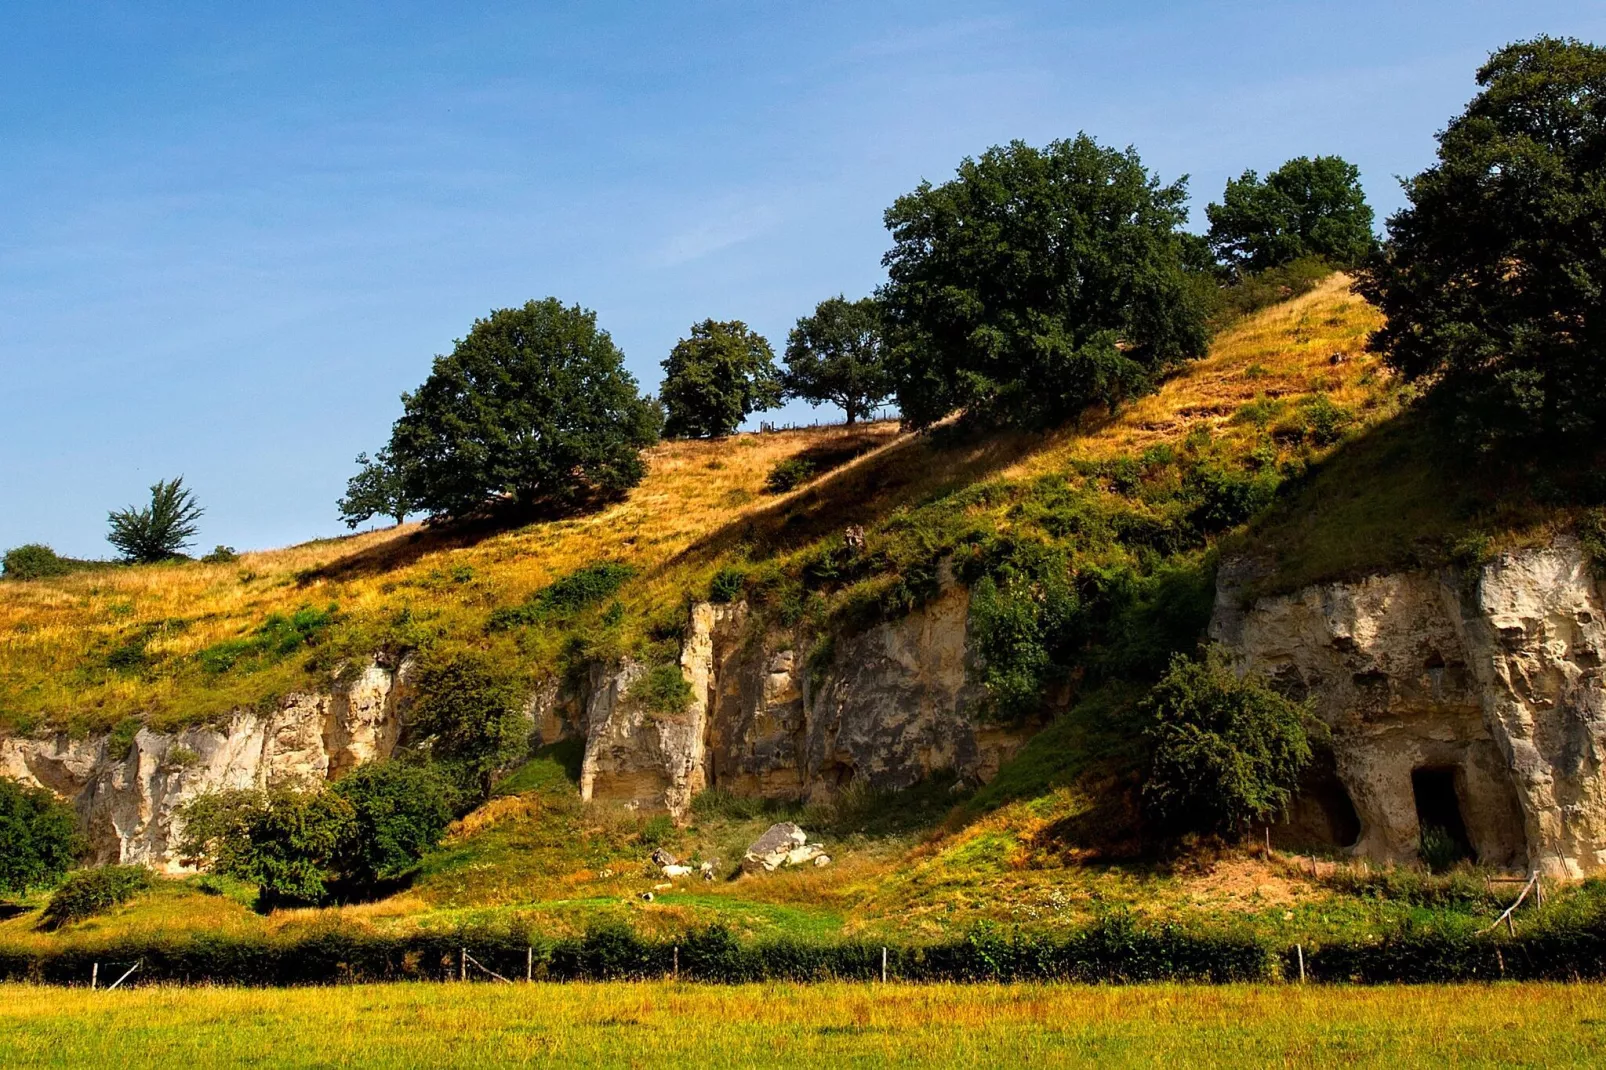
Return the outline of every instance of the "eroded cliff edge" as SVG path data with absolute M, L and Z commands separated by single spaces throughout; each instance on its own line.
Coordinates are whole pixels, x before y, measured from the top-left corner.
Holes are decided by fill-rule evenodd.
M 1295 696 L 1310 698 L 1316 713 L 1331 729 L 1336 770 L 1354 814 L 1335 813 L 1347 800 L 1325 798 L 1329 829 L 1359 826 L 1352 849 L 1365 857 L 1403 862 L 1416 856 L 1422 813 L 1462 822 L 1469 846 L 1483 862 L 1537 869 L 1556 876 L 1582 877 L 1606 869 L 1606 781 L 1602 775 L 1602 741 L 1606 734 L 1606 695 L 1601 676 L 1602 651 L 1606 649 L 1606 609 L 1592 563 L 1575 540 L 1560 537 L 1548 545 L 1503 554 L 1478 569 L 1398 573 L 1320 585 L 1247 603 L 1242 593 L 1255 572 L 1251 561 L 1226 562 L 1220 574 L 1211 638 L 1231 648 L 1247 668 L 1263 672 Z

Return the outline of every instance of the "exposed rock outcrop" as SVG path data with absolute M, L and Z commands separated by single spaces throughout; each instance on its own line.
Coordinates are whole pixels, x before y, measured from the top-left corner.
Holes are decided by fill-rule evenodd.
M 183 828 L 177 814 L 184 803 L 204 792 L 240 788 L 268 788 L 315 783 L 392 752 L 399 734 L 398 706 L 405 698 L 406 666 L 395 672 L 370 663 L 344 685 L 326 694 L 302 692 L 286 696 L 272 712 L 235 711 L 220 724 L 187 728 L 171 734 L 140 729 L 125 754 L 110 754 L 107 739 L 73 740 L 62 734 L 44 739 L 0 739 L 0 774 L 45 787 L 74 801 L 83 821 L 95 862 L 146 863 L 160 869 L 180 869 L 175 850 Z
M 1600 661 L 1606 648 L 1606 609 L 1589 561 L 1577 543 L 1564 537 L 1547 546 L 1507 553 L 1475 572 L 1399 573 L 1319 586 L 1243 605 L 1244 563 L 1223 566 L 1211 635 L 1234 649 L 1247 666 L 1266 673 L 1294 694 L 1311 697 L 1316 711 L 1331 728 L 1337 771 L 1360 819 L 1356 853 L 1389 861 L 1415 858 L 1423 813 L 1463 822 L 1467 839 L 1482 861 L 1577 877 L 1606 870 L 1606 780 L 1602 774 L 1606 708 Z

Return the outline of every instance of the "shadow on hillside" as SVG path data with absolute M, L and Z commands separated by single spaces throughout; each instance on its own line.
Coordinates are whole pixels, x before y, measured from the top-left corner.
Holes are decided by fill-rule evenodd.
M 406 567 L 426 555 L 440 551 L 470 547 L 495 536 L 527 525 L 573 518 L 605 508 L 613 499 L 589 498 L 581 501 L 561 504 L 547 503 L 518 507 L 507 505 L 487 509 L 483 512 L 456 520 L 428 521 L 413 532 L 369 546 L 324 565 L 297 573 L 296 580 L 300 587 L 320 582 L 350 580 Z
M 760 558 L 802 546 L 822 536 L 875 521 L 899 507 L 918 504 L 994 476 L 1028 456 L 1063 439 L 1069 430 L 1039 432 L 980 430 L 947 425 L 925 433 L 908 434 L 815 481 L 794 494 L 759 509 L 712 532 L 677 555 L 669 564 L 711 560 L 741 545 Z

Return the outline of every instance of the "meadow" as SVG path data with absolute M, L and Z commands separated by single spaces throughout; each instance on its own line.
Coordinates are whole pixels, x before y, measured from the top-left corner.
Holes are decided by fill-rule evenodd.
M 9 1067 L 154 1066 L 395 1067 L 752 1065 L 1005 1067 L 1094 1063 L 1106 1067 L 1153 1066 L 1595 1066 L 1606 1056 L 1606 987 L 1598 985 L 1497 985 L 1341 988 L 1322 986 L 979 986 L 854 984 L 710 986 L 651 982 L 591 985 L 412 984 L 288 990 L 148 988 L 107 993 L 24 986 L 0 987 L 0 1063 Z

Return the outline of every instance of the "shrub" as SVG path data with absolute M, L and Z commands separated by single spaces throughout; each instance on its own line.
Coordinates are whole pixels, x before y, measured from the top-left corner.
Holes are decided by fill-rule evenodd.
M 0 776 L 0 895 L 21 894 L 59 879 L 83 847 L 75 812 L 46 789 L 28 787 L 9 777 Z
M 73 571 L 73 563 L 57 555 L 49 546 L 41 544 L 26 544 L 6 551 L 3 560 L 3 574 L 7 579 L 28 580 L 63 575 Z
M 239 561 L 239 554 L 231 547 L 219 544 L 210 552 L 201 558 L 202 563 L 215 564 L 233 563 Z
M 1252 822 L 1270 822 L 1286 810 L 1292 791 L 1312 755 L 1300 706 L 1277 694 L 1253 675 L 1237 676 L 1221 651 L 1213 648 L 1198 660 L 1175 656 L 1169 670 L 1143 701 L 1142 712 L 1151 724 L 1144 734 L 1153 751 L 1143 794 L 1147 811 L 1160 827 L 1172 832 L 1187 831 L 1240 837 Z
M 727 603 L 739 600 L 743 596 L 747 575 L 743 568 L 736 566 L 724 566 L 718 570 L 710 581 L 708 600 L 717 603 Z
M 815 466 L 805 459 L 796 457 L 782 459 L 772 467 L 766 478 L 765 489 L 771 493 L 785 493 L 809 481 L 815 474 Z
M 515 757 L 527 740 L 527 726 L 519 706 L 515 676 L 483 652 L 475 650 L 451 651 L 431 651 L 422 658 L 414 676 L 415 698 L 408 727 L 410 738 L 437 759 L 453 767 L 471 799 L 488 798 L 494 773 Z
M 193 494 L 182 486 L 183 477 L 159 482 L 150 487 L 151 502 L 141 509 L 133 506 L 108 513 L 110 532 L 107 539 L 132 563 L 149 563 L 167 560 L 180 555 L 180 551 L 190 543 L 197 531 L 197 522 L 204 512 L 194 499 Z
M 150 870 L 141 865 L 108 865 L 78 871 L 70 874 L 50 899 L 42 916 L 46 928 L 53 929 L 109 911 L 151 887 L 152 877 Z
M 1418 856 L 1434 875 L 1445 873 L 1467 857 L 1462 845 L 1447 829 L 1430 825 L 1421 828 L 1419 837 Z
M 660 663 L 652 667 L 631 686 L 629 695 L 653 712 L 668 715 L 683 713 L 691 703 L 693 696 L 692 686 L 686 679 L 679 665 L 670 663 Z
M 179 852 L 186 860 L 209 866 L 215 872 L 258 885 L 260 905 L 267 907 L 290 903 L 317 904 L 327 901 L 336 856 L 353 832 L 356 818 L 352 805 L 331 790 L 301 791 L 281 789 L 270 792 L 231 791 L 199 796 L 180 810 L 185 829 Z
M 500 608 L 492 613 L 489 622 L 490 630 L 503 630 L 537 623 L 550 617 L 570 615 L 601 602 L 616 593 L 623 584 L 635 576 L 636 570 L 630 565 L 618 562 L 597 562 L 578 569 L 554 581 L 531 596 L 521 606 Z
M 106 755 L 114 761 L 124 761 L 134 749 L 136 737 L 143 725 L 138 718 L 130 716 L 120 719 L 113 727 L 106 738 Z
M 416 865 L 439 842 L 452 817 L 455 791 L 450 782 L 432 767 L 389 760 L 362 765 L 336 782 L 332 790 L 352 808 L 352 820 L 346 835 L 334 853 L 334 870 L 359 889 L 369 889 L 379 882 L 401 876 Z
M 270 614 L 258 628 L 248 636 L 218 643 L 199 652 L 196 656 L 204 671 L 214 674 L 225 672 L 245 662 L 257 667 L 274 663 L 303 648 L 319 644 L 338 619 L 338 606 L 332 603 L 323 610 L 305 605 L 290 615 Z

